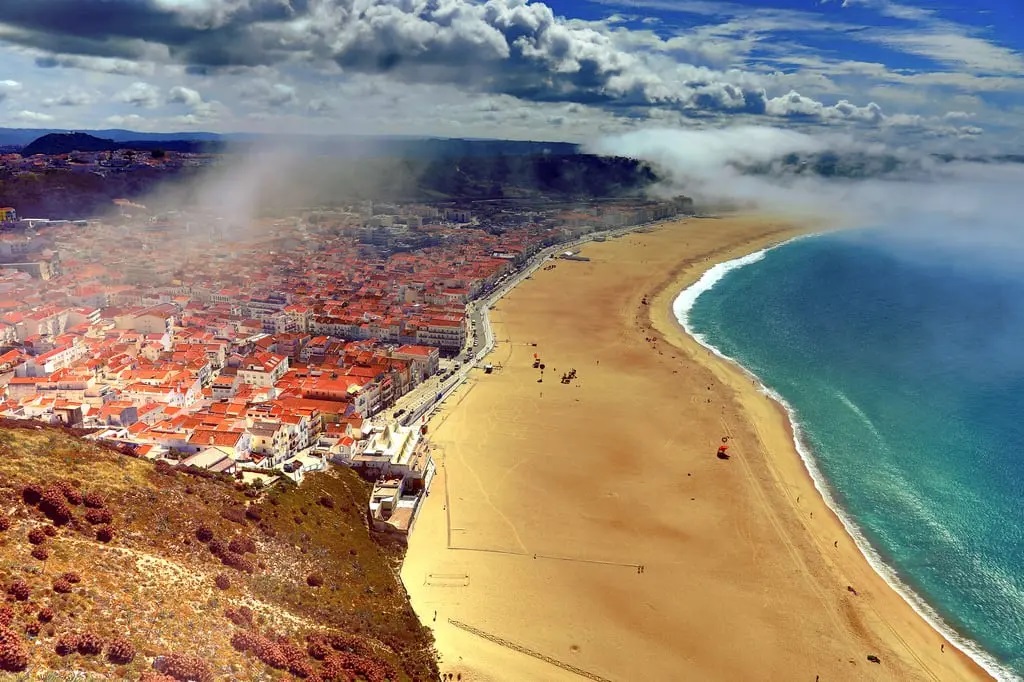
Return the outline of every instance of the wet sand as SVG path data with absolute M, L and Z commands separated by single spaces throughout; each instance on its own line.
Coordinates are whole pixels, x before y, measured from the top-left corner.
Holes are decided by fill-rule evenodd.
M 590 262 L 558 261 L 515 289 L 492 313 L 497 347 L 487 360 L 501 365 L 491 376 L 478 369 L 429 424 L 439 472 L 415 526 L 402 574 L 416 611 L 435 632 L 443 672 L 461 673 L 463 680 L 837 680 L 962 680 L 988 677 L 929 626 L 873 571 L 818 494 L 795 450 L 786 415 L 737 368 L 714 357 L 683 332 L 670 311 L 674 297 L 712 265 L 797 235 L 802 229 L 768 218 L 693 219 L 583 248 Z M 714 455 L 724 436 L 729 436 L 731 459 L 723 462 Z M 568 385 L 558 379 L 573 367 L 578 377 Z M 543 372 L 531 366 L 535 352 L 547 367 Z

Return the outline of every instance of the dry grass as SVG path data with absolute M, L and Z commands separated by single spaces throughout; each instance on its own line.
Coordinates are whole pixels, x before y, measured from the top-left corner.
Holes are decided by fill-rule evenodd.
M 220 679 L 289 679 L 289 673 L 271 670 L 251 656 L 234 650 L 229 643 L 234 628 L 224 615 L 225 608 L 247 605 L 257 614 L 258 628 L 287 636 L 300 646 L 312 632 L 336 631 L 362 636 L 377 654 L 413 681 L 437 677 L 429 631 L 423 628 L 411 610 L 395 571 L 394 557 L 376 544 L 366 528 L 364 512 L 369 486 L 347 469 L 308 477 L 305 486 L 275 488 L 259 497 L 228 480 L 202 478 L 164 469 L 87 443 L 57 430 L 17 427 L 0 429 L 0 512 L 10 515 L 11 527 L 0 533 L 0 584 L 24 580 L 32 589 L 26 608 L 16 602 L 12 629 L 22 634 L 41 608 L 50 607 L 56 615 L 29 644 L 31 676 L 77 672 L 108 678 L 138 679 L 157 657 L 173 652 L 201 656 Z M 97 542 L 83 505 L 71 506 L 75 520 L 44 541 L 49 559 L 42 562 L 30 556 L 29 529 L 48 523 L 42 513 L 22 500 L 21 487 L 32 482 L 45 487 L 61 480 L 70 481 L 81 493 L 100 492 L 113 516 L 114 539 L 109 543 Z M 57 655 L 53 647 L 61 634 L 90 630 L 107 640 L 125 635 L 139 652 L 126 667 L 108 663 L 106 656 Z M 236 537 L 250 538 L 256 545 L 253 574 L 226 567 L 194 533 L 201 524 L 213 530 L 215 540 L 226 544 Z M 83 579 L 66 594 L 55 593 L 51 585 L 65 570 L 80 573 Z M 218 590 L 214 578 L 222 572 L 230 577 L 230 589 Z M 306 577 L 316 571 L 325 581 L 317 588 L 307 586 Z M 227 519 L 221 513 L 229 509 L 243 510 L 243 518 Z M 248 504 L 259 510 L 259 521 L 244 516 Z M 331 510 L 318 502 L 327 494 L 337 503 Z

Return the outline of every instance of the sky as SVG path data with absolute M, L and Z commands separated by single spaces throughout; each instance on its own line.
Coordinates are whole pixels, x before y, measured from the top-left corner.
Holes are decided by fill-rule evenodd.
M 648 128 L 697 129 L 755 126 L 854 134 L 858 139 L 942 148 L 1024 152 L 1024 4 L 1019 0 L 551 0 L 487 0 L 1 0 L 0 5 L 0 127 L 180 131 L 389 134 L 583 141 Z

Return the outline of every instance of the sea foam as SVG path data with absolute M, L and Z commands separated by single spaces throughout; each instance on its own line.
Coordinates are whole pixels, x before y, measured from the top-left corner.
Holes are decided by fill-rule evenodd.
M 679 293 L 673 302 L 673 313 L 684 330 L 702 346 L 719 357 L 738 367 L 758 385 L 760 391 L 779 403 L 786 412 L 794 438 L 795 447 L 816 489 L 829 508 L 834 513 L 869 564 L 904 601 L 933 628 L 997 680 L 1009 682 L 1020 682 L 1024 679 L 1004 666 L 974 641 L 962 635 L 952 627 L 884 561 L 876 549 L 872 546 L 856 521 L 837 503 L 829 485 L 815 459 L 795 410 L 779 393 L 767 385 L 755 374 L 734 358 L 727 355 L 708 341 L 705 335 L 695 330 L 690 322 L 690 314 L 699 297 L 710 290 L 732 271 L 762 261 L 770 251 L 816 235 L 807 235 L 788 240 L 761 250 L 730 260 L 715 264 L 705 271 L 697 281 Z

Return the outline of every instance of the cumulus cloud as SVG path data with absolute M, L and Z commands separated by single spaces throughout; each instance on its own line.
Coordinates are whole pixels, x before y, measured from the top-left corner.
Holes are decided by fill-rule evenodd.
M 338 65 L 345 73 L 385 74 L 392 79 L 410 83 L 449 83 L 484 92 L 540 102 L 574 102 L 623 108 L 665 106 L 693 115 L 711 112 L 793 115 L 793 106 L 768 98 L 763 76 L 747 71 L 714 69 L 677 58 L 723 66 L 750 46 L 719 50 L 712 34 L 706 40 L 683 36 L 664 40 L 649 31 L 633 32 L 608 22 L 585 22 L 560 18 L 546 3 L 523 0 L 489 0 L 484 4 L 467 0 L 382 0 L 378 2 L 340 0 L 74 0 L 76 21 L 67 21 L 69 0 L 6 0 L 0 23 L 8 40 L 39 49 L 58 43 L 66 54 L 40 57 L 38 64 L 114 70 L 132 63 L 162 61 L 186 65 L 193 73 L 209 73 L 220 69 L 301 62 Z M 804 115 L 827 121 L 852 120 L 871 123 L 870 110 L 841 103 L 830 107 L 797 92 Z M 277 82 L 256 86 L 255 97 L 267 106 L 285 106 L 297 102 L 294 87 Z M 140 92 L 130 103 L 148 107 L 153 97 Z
M 171 88 L 168 98 L 169 103 L 180 103 L 190 107 L 194 107 L 200 105 L 203 101 L 202 97 L 198 91 L 182 86 L 176 86 Z
M 137 107 L 152 108 L 156 107 L 160 100 L 160 96 L 159 89 L 154 85 L 144 82 L 139 81 L 132 84 L 127 88 L 118 93 L 115 98 L 119 101 L 130 104 Z
M 846 100 L 841 100 L 833 106 L 826 106 L 819 102 L 801 95 L 797 92 L 792 91 L 785 95 L 767 100 L 765 107 L 766 113 L 776 116 L 785 117 L 791 117 L 795 116 L 816 118 L 822 120 L 839 119 L 869 123 L 879 123 L 885 118 L 879 105 L 872 102 L 862 107 L 855 106 Z
M 264 106 L 273 107 L 282 107 L 296 103 L 298 99 L 296 89 L 292 86 L 282 83 L 275 83 L 262 79 L 256 79 L 246 85 L 242 92 L 244 96 Z

